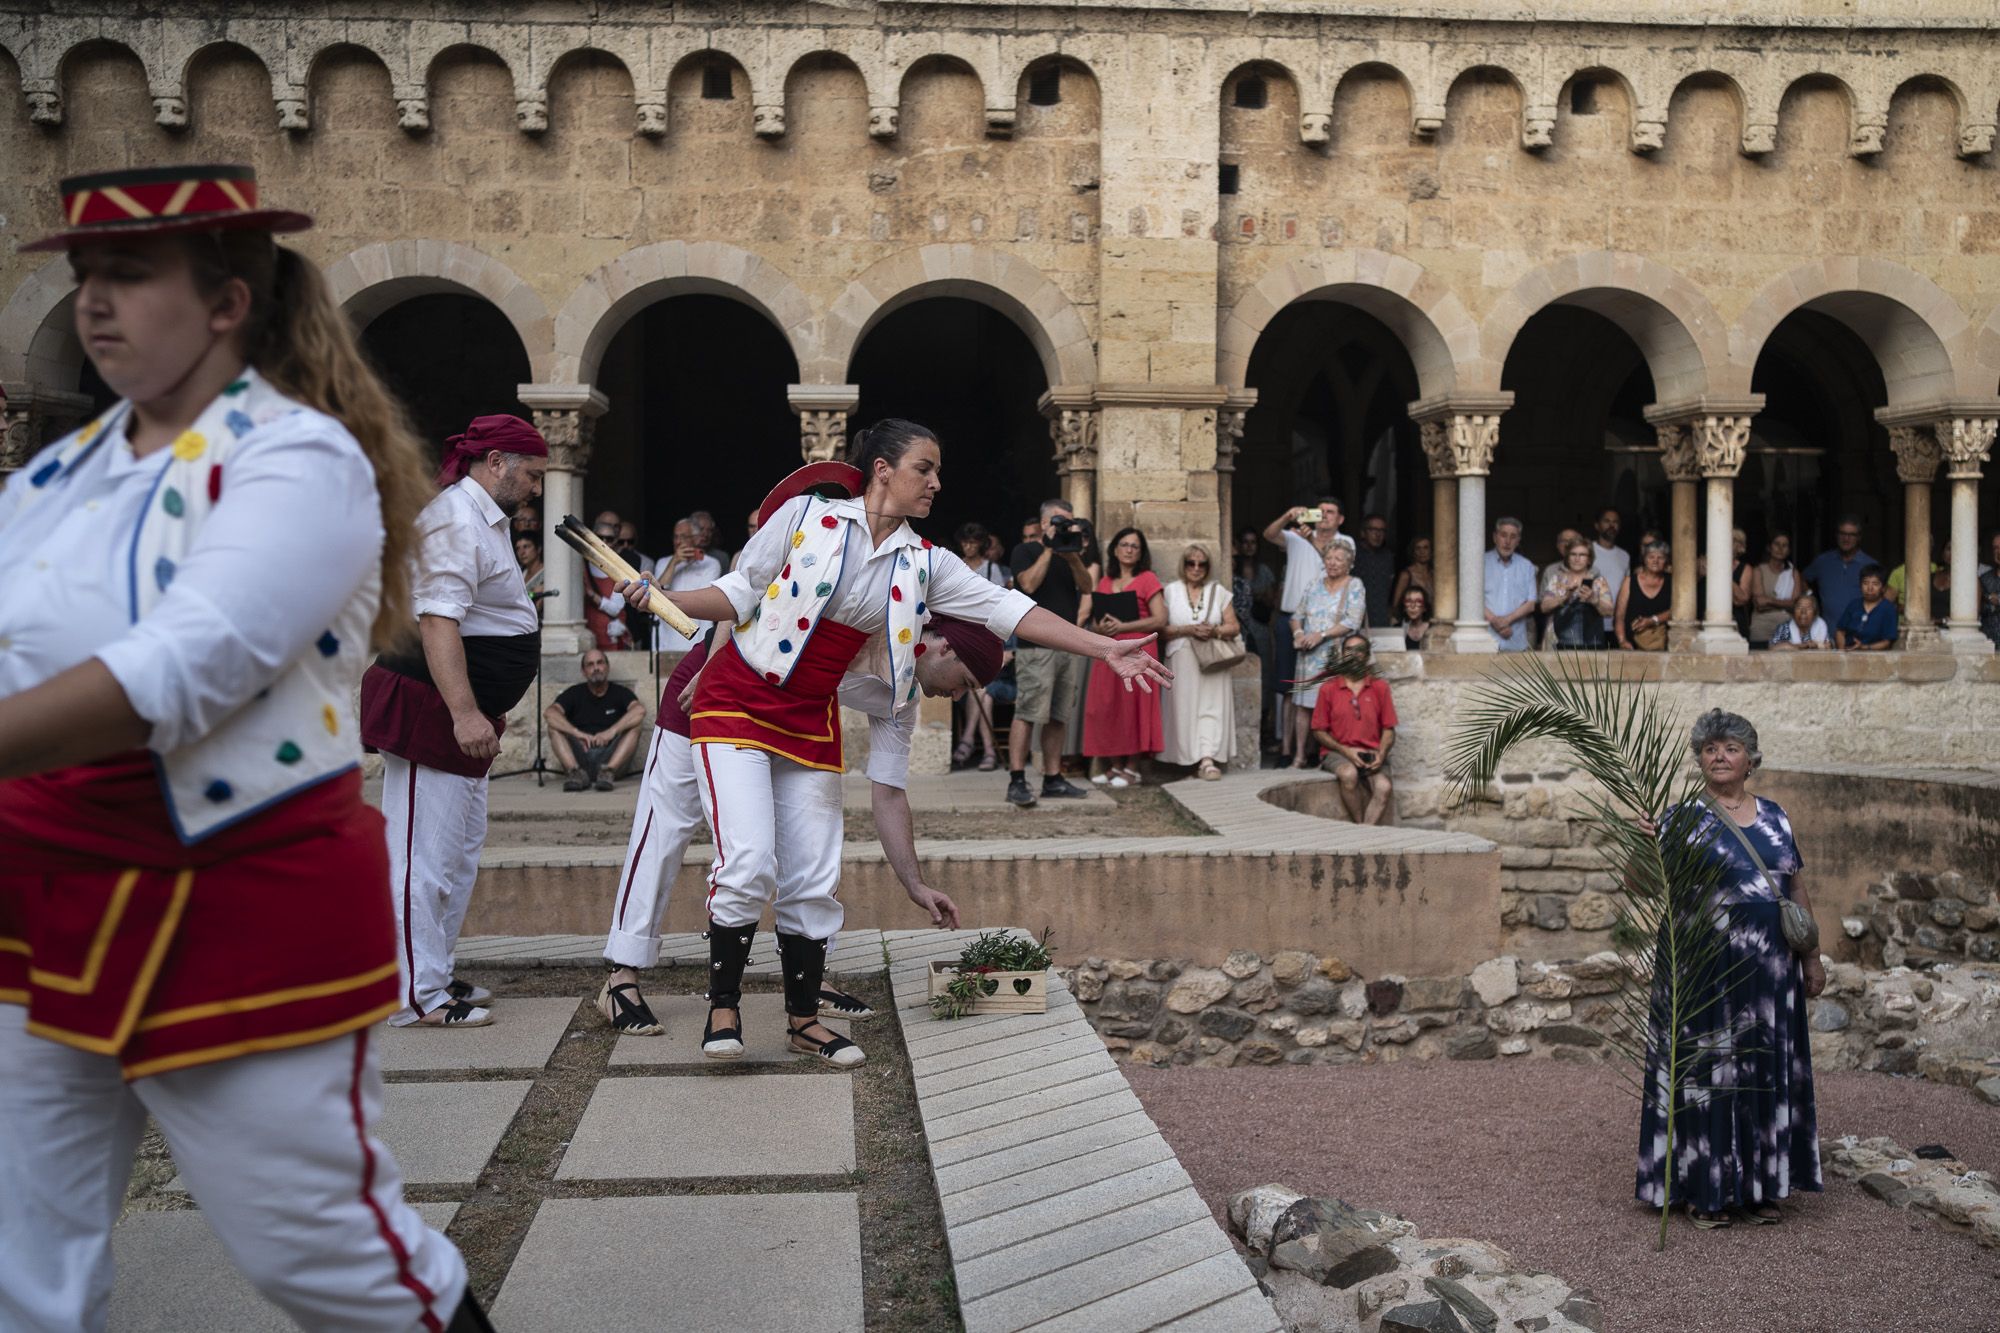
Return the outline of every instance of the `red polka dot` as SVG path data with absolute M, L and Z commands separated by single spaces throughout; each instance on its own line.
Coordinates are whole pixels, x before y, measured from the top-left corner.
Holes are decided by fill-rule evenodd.
M 921 547 L 927 550 L 932 549 L 932 543 L 927 539 L 920 539 Z
M 891 594 L 892 600 L 899 602 L 903 600 L 903 593 L 901 588 L 892 586 Z
M 800 630 L 809 630 L 811 625 L 810 618 L 802 617 L 797 620 L 797 625 Z
M 789 579 L 791 572 L 791 565 L 787 563 L 781 572 L 781 579 Z
M 221 493 L 222 485 L 222 468 L 219 463 L 212 466 L 209 472 L 207 480 L 207 493 L 211 503 L 218 501 Z
M 833 515 L 827 515 L 822 517 L 821 522 L 823 527 L 830 529 L 837 527 L 838 520 Z
M 920 657 L 924 654 L 927 648 L 927 644 L 921 641 L 915 645 L 913 652 L 913 656 Z
M 766 672 L 765 675 L 767 682 L 775 685 L 780 682 L 780 676 L 774 672 Z

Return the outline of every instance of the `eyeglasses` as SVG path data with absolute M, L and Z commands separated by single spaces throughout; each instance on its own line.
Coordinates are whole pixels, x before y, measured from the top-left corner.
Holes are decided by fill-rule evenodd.
M 1204 568 L 1208 567 L 1209 562 L 1205 560 L 1195 559 L 1191 559 L 1184 562 L 1183 568 Z

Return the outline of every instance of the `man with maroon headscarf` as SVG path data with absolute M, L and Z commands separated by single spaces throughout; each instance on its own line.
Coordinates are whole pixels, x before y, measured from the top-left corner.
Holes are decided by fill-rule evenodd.
M 548 444 L 535 427 L 515 416 L 481 416 L 448 441 L 439 478 L 441 491 L 419 515 L 420 550 L 412 597 L 421 632 L 421 653 L 380 656 L 362 679 L 362 735 L 366 746 L 383 754 L 383 797 L 405 1008 L 389 1020 L 392 1025 L 481 1026 L 491 1022 L 490 993 L 454 979 L 453 952 L 467 910 L 486 829 L 487 773 L 498 751 L 506 713 L 522 698 L 540 666 L 539 623 L 511 547 L 508 517 L 527 499 L 540 495 Z

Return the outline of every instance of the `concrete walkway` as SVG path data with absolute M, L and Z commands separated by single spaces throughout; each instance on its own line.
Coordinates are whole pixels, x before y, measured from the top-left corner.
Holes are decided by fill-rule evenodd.
M 740 1063 L 719 1068 L 699 1056 L 700 999 L 659 990 L 651 998 L 669 1027 L 668 1038 L 619 1038 L 593 1068 L 587 1099 L 556 1153 L 551 1180 L 505 1269 L 491 1314 L 502 1333 L 590 1328 L 858 1332 L 867 1328 L 857 1153 L 856 1080 L 879 1075 L 875 1061 L 855 1073 L 788 1071 L 775 993 L 746 994 L 745 1023 L 755 1036 Z M 974 1333 L 1035 1327 L 1109 1333 L 1165 1328 L 1272 1333 L 1279 1321 L 1058 978 L 1045 1014 L 934 1021 L 925 1004 L 929 960 L 954 957 L 975 932 L 863 931 L 841 937 L 836 964 L 847 976 L 891 974 L 895 1006 L 854 1035 L 871 1045 L 905 1044 L 965 1326 Z M 535 1099 L 571 1041 L 596 1023 L 572 996 L 525 998 L 501 994 L 492 1028 L 454 1032 L 377 1028 L 373 1036 L 389 1081 L 378 1133 L 396 1155 L 432 1226 L 493 1211 L 497 1172 L 548 1105 Z M 149 1211 L 131 1211 L 113 1233 L 119 1275 L 110 1324 L 115 1333 L 259 1333 L 291 1327 L 238 1276 L 200 1216 L 170 1184 Z M 596 937 L 468 939 L 459 961 L 576 968 L 576 994 L 595 991 Z M 665 961 L 707 957 L 698 937 L 669 937 Z M 762 956 L 750 971 L 770 977 L 776 959 Z

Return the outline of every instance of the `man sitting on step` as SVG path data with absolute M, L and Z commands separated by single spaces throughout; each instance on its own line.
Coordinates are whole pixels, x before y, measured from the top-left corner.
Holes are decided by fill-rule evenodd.
M 583 682 L 565 689 L 543 712 L 550 734 L 550 745 L 558 765 L 568 776 L 563 784 L 566 792 L 580 792 L 594 785 L 597 791 L 613 791 L 615 780 L 635 755 L 645 710 L 632 690 L 609 681 L 609 665 L 606 653 L 594 648 L 582 655 Z

